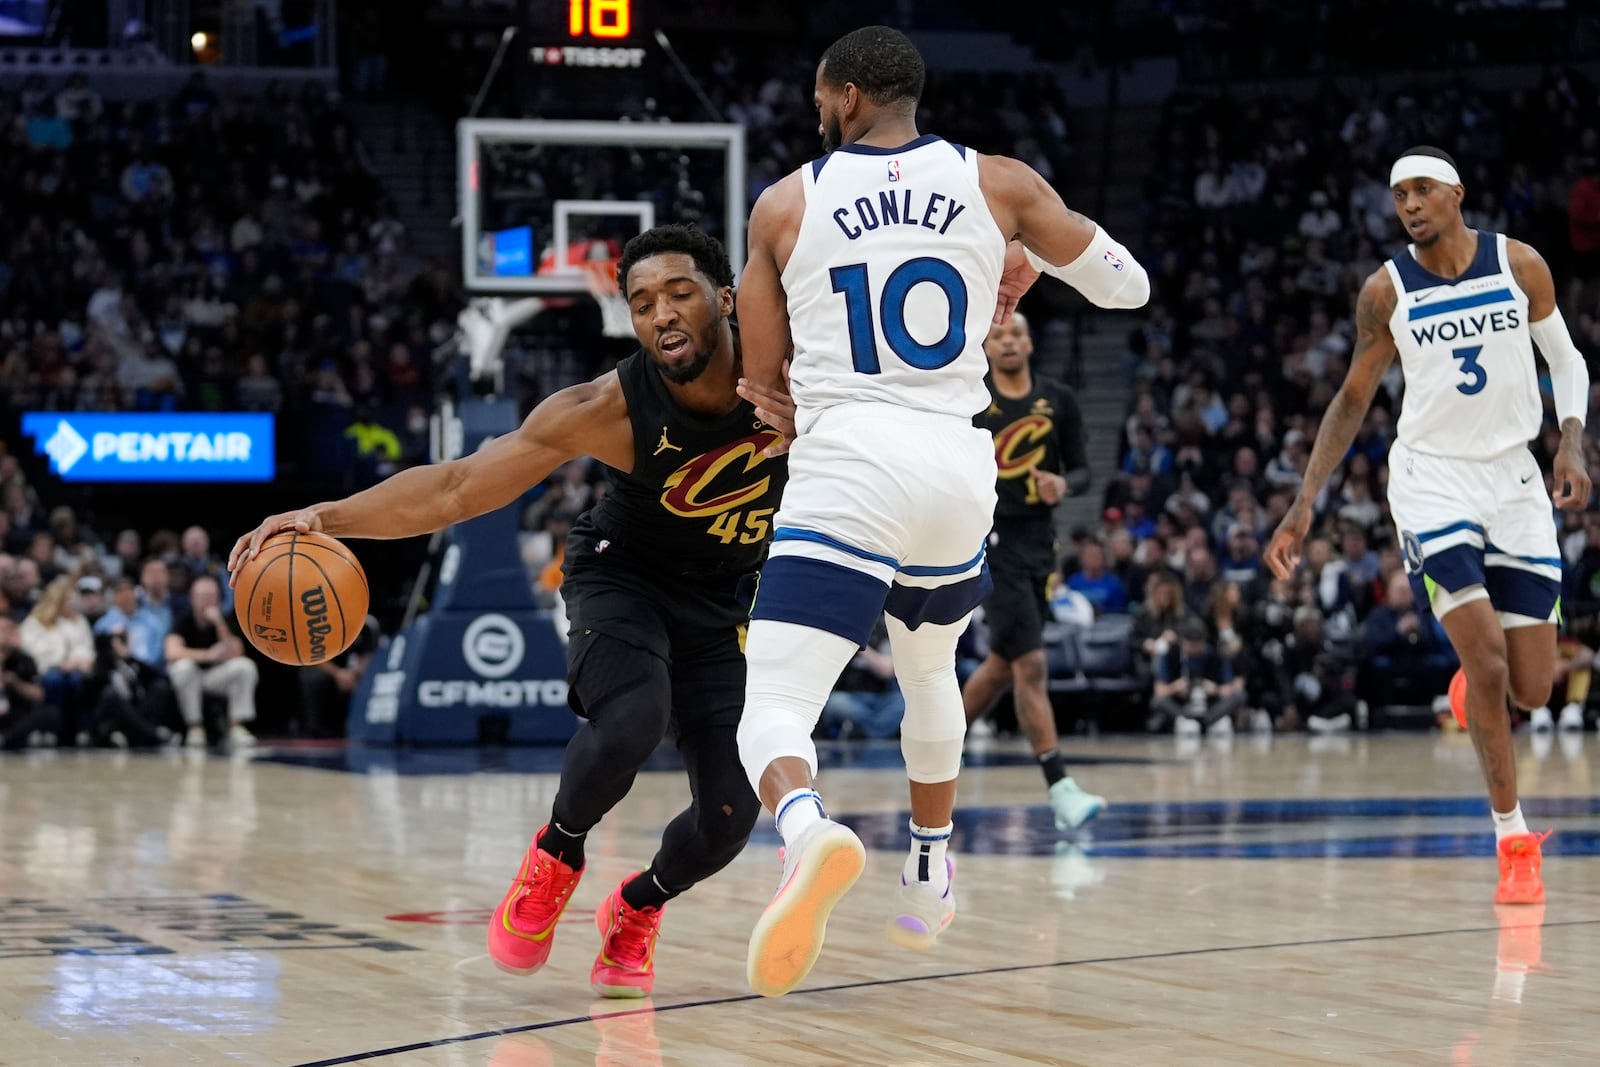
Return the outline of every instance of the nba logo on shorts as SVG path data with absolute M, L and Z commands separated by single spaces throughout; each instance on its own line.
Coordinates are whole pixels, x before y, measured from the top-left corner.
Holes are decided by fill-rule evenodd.
M 887 165 L 887 173 L 888 181 L 897 183 L 900 179 L 900 166 L 898 160 L 890 160 Z
M 1106 250 L 1103 255 L 1106 262 L 1114 269 L 1120 272 L 1125 270 L 1125 265 L 1112 251 Z

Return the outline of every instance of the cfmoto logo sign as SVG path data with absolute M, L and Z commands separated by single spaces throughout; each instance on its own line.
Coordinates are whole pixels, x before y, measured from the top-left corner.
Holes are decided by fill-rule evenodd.
M 463 639 L 463 655 L 469 668 L 481 677 L 493 679 L 503 678 L 514 672 L 521 664 L 525 651 L 524 637 L 517 624 L 504 615 L 495 613 L 478 617 L 467 627 Z

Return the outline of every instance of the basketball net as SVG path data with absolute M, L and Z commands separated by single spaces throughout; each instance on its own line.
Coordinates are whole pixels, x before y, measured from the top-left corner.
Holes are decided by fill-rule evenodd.
M 616 270 L 618 261 L 614 259 L 583 261 L 576 265 L 585 275 L 586 288 L 599 305 L 602 313 L 602 328 L 605 336 L 615 338 L 631 338 L 635 336 L 627 303 L 620 291 Z

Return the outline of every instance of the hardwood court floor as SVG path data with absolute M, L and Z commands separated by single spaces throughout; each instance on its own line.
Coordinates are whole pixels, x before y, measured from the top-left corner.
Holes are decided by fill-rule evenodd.
M 885 895 L 897 875 L 905 823 L 903 780 L 893 746 L 831 753 L 822 783 L 832 812 L 856 825 L 871 849 L 867 874 L 836 914 L 825 954 L 803 990 L 776 1002 L 749 997 L 743 979 L 746 938 L 779 873 L 769 823 L 731 868 L 669 907 L 658 954 L 658 991 L 652 1002 L 598 1002 L 587 986 L 597 939 L 591 910 L 619 879 L 649 858 L 662 823 L 688 794 L 678 770 L 642 773 L 632 796 L 590 837 L 590 865 L 545 971 L 528 979 L 499 974 L 486 959 L 482 928 L 554 795 L 553 752 L 404 754 L 284 751 L 252 758 L 52 754 L 0 758 L 0 1062 L 8 1066 L 155 1064 L 582 1067 L 1040 1064 L 1143 1065 L 1435 1064 L 1486 1067 L 1595 1064 L 1600 958 L 1599 738 L 1518 739 L 1525 803 L 1533 826 L 1558 829 L 1547 847 L 1548 905 L 1499 912 L 1491 904 L 1495 868 L 1474 755 L 1465 737 L 1390 736 L 1191 745 L 1139 738 L 1074 744 L 1079 779 L 1115 805 L 1074 842 L 1054 833 L 1036 771 L 1011 743 L 975 755 L 965 775 L 955 841 L 961 914 L 929 956 L 905 955 L 882 938 Z

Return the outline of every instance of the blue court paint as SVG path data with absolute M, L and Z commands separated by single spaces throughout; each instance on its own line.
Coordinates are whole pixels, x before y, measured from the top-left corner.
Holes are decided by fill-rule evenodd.
M 1227 858 L 1250 859 L 1449 857 L 1491 857 L 1496 849 L 1483 797 L 1254 800 L 1112 805 L 1072 840 L 1091 858 Z M 951 850 L 965 854 L 1054 856 L 1063 840 L 1047 805 L 959 808 L 955 814 Z M 855 830 L 869 849 L 897 852 L 904 849 L 908 811 L 830 815 Z M 1542 828 L 1545 820 L 1600 815 L 1600 797 L 1534 798 L 1522 800 L 1531 827 Z M 1546 855 L 1600 856 L 1600 827 L 1557 831 L 1543 846 Z M 776 843 L 776 836 L 758 826 L 753 842 Z M 1429 820 L 1454 820 L 1448 827 Z

